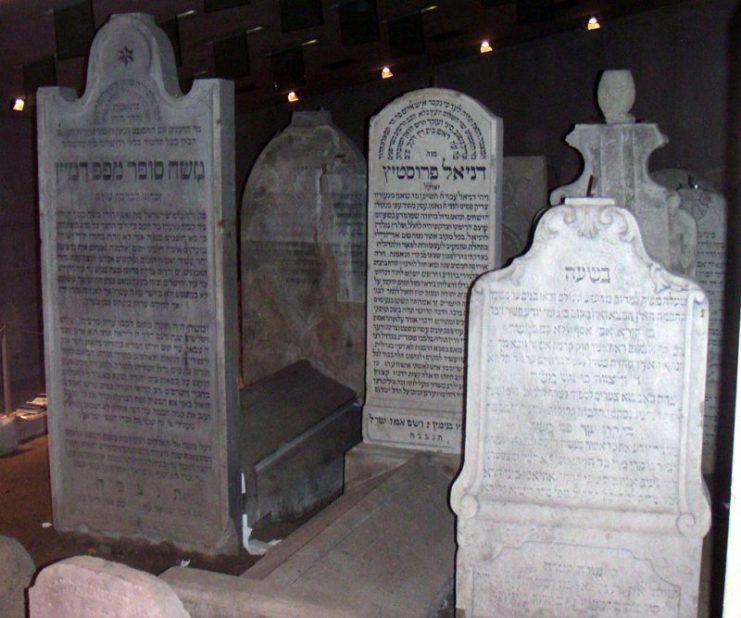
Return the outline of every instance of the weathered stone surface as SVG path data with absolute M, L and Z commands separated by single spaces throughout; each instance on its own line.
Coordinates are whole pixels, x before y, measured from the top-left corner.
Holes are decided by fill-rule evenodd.
M 510 156 L 503 158 L 503 198 L 502 263 L 506 264 L 512 258 L 522 253 L 527 246 L 536 215 L 548 206 L 547 181 L 547 165 L 546 158 L 541 156 Z
M 645 248 L 652 257 L 672 272 L 693 276 L 698 232 L 694 219 L 679 208 L 679 197 L 676 192 L 656 184 L 648 174 L 648 160 L 654 150 L 666 144 L 668 140 L 654 123 L 634 123 L 626 105 L 632 105 L 634 95 L 630 96 L 630 85 L 626 83 L 625 76 L 609 75 L 627 73 L 623 71 L 605 71 L 602 80 L 615 83 L 604 86 L 600 80 L 600 106 L 609 123 L 600 125 L 576 124 L 572 132 L 567 135 L 566 142 L 580 152 L 584 162 L 582 174 L 575 182 L 555 189 L 550 196 L 550 203 L 555 206 L 568 197 L 583 197 L 596 196 L 614 199 L 617 205 L 631 209 L 639 224 Z
M 150 574 L 116 563 L 88 556 L 75 556 L 50 565 L 41 571 L 29 593 L 30 618 L 78 618 L 88 616 L 104 616 L 108 618 L 189 618 L 190 614 L 185 609 L 175 593 L 165 582 Z
M 701 474 L 701 429 L 708 316 L 707 299 L 698 285 L 667 272 L 645 253 L 633 214 L 605 199 L 580 199 L 549 210 L 539 222 L 531 249 L 506 269 L 489 273 L 477 281 L 471 294 L 464 469 L 453 485 L 450 503 L 458 516 L 457 605 L 471 617 L 547 615 L 556 618 L 579 616 L 668 616 L 686 618 L 697 616 L 701 545 L 710 523 L 709 505 Z
M 361 415 L 355 392 L 318 371 L 307 361 L 301 361 L 259 381 L 241 392 L 242 430 L 240 434 L 240 450 L 242 470 L 245 477 L 245 511 L 250 526 L 262 518 L 285 519 L 300 516 L 341 492 L 343 487 L 343 464 L 345 452 L 361 440 Z
M 15 416 L 10 416 L 0 415 L 0 456 L 6 455 L 12 453 L 16 450 L 18 443 L 18 438 L 16 429 Z
M 180 93 L 171 45 L 150 15 L 115 15 L 97 34 L 90 53 L 86 91 L 79 100 L 71 89 L 40 89 L 38 96 L 38 135 L 46 368 L 50 409 L 50 458 L 55 528 L 164 541 L 208 554 L 238 550 L 239 470 L 236 459 L 238 426 L 238 367 L 235 222 L 233 176 L 233 86 L 220 80 L 197 80 L 187 97 Z
M 727 210 L 725 198 L 715 187 L 697 174 L 682 169 L 667 169 L 651 173 L 658 183 L 678 193 L 680 198 L 680 209 L 693 217 L 697 226 L 697 245 L 695 279 L 707 294 L 710 308 L 708 347 L 708 360 L 703 437 L 703 472 L 710 473 L 715 470 L 719 407 L 723 337 L 723 322 L 726 280 L 725 275 L 726 266 Z
M 364 387 L 365 305 L 366 164 L 362 154 L 347 137 L 332 124 L 329 112 L 294 112 L 291 124 L 268 144 L 257 160 L 248 179 L 243 197 L 241 224 L 243 367 L 244 380 L 248 385 L 297 361 L 307 359 L 324 372 L 361 393 Z
M 0 615 L 4 618 L 24 618 L 26 615 L 25 590 L 30 584 L 36 568 L 32 559 L 28 553 L 18 541 L 14 538 L 0 535 Z
M 500 263 L 502 173 L 502 121 L 468 96 L 445 89 L 423 89 L 406 94 L 392 102 L 371 120 L 369 140 L 369 247 L 366 391 L 364 414 L 364 441 L 375 444 L 456 453 L 461 447 L 464 360 L 465 296 L 470 283 L 479 274 Z

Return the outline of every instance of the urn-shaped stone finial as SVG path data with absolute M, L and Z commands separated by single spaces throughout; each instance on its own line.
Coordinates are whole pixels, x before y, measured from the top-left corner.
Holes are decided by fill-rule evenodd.
M 631 70 L 605 70 L 599 82 L 597 94 L 599 106 L 607 124 L 626 123 L 631 123 L 635 121 L 634 116 L 629 113 L 635 100 L 635 86 Z

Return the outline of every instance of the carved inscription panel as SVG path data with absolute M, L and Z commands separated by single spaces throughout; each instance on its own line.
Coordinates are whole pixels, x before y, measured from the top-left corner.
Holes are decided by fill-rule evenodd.
M 492 267 L 498 257 L 497 215 L 500 201 L 501 134 L 497 119 L 472 100 L 451 91 L 432 89 L 409 94 L 392 103 L 372 121 L 370 142 L 368 328 L 368 347 L 366 377 L 368 397 L 365 419 L 365 440 L 429 449 L 455 452 L 460 451 L 466 291 L 475 277 Z
M 142 535 L 155 540 L 169 540 L 210 553 L 221 550 L 236 538 L 229 522 L 226 469 L 226 405 L 236 406 L 236 378 L 228 381 L 224 361 L 236 363 L 236 354 L 226 354 L 225 339 L 223 230 L 234 224 L 220 197 L 220 159 L 214 152 L 221 146 L 213 100 L 218 100 L 218 83 L 194 86 L 193 100 L 174 102 L 151 77 L 132 70 L 147 49 L 138 18 L 123 16 L 101 31 L 99 45 L 112 44 L 119 36 L 132 57 L 118 71 L 131 71 L 98 92 L 97 77 L 88 80 L 94 95 L 80 101 L 65 101 L 56 88 L 40 95 L 40 165 L 44 251 L 45 320 L 50 398 L 55 412 L 52 421 L 52 475 L 56 525 L 62 529 L 80 529 L 116 535 Z M 123 20 L 135 24 L 129 47 Z

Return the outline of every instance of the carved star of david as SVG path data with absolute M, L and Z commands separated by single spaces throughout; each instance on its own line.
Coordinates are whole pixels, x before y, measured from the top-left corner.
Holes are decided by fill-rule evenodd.
M 133 51 L 126 46 L 120 50 L 119 50 L 118 54 L 118 58 L 126 67 L 130 62 L 134 62 Z

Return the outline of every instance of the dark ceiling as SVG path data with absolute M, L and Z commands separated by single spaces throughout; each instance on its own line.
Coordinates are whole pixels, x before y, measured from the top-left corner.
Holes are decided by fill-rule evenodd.
M 304 96 L 380 78 L 381 67 L 388 65 L 397 74 L 480 53 L 479 44 L 487 38 L 495 50 L 568 29 L 584 28 L 590 15 L 598 15 L 604 23 L 614 18 L 679 2 L 674 0 L 239 0 L 0 0 L 0 48 L 4 61 L 0 69 L 0 91 L 7 102 L 0 109 L 0 113 L 9 113 L 12 97 L 32 94 L 37 86 L 57 84 L 83 90 L 85 58 L 91 35 L 114 13 L 144 12 L 153 14 L 173 40 L 180 58 L 179 73 L 184 89 L 192 78 L 225 77 L 235 80 L 238 112 L 283 102 L 292 87 Z

